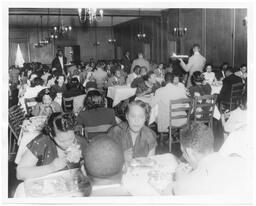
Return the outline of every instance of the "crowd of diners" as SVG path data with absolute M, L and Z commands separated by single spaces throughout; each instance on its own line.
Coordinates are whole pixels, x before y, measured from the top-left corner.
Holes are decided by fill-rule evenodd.
M 149 104 L 134 98 L 150 94 L 156 95 L 154 101 L 162 101 L 168 104 L 170 100 L 211 94 L 211 86 L 218 81 L 222 81 L 222 87 L 217 102 L 230 98 L 231 85 L 238 82 L 247 85 L 247 68 L 245 63 L 238 68 L 233 68 L 228 63 L 224 63 L 219 67 L 213 69 L 213 63 L 209 63 L 200 53 L 200 45 L 193 45 L 194 53 L 186 64 L 182 59 L 172 60 L 168 63 L 150 64 L 140 52 L 137 59 L 131 61 L 128 50 L 122 60 L 114 60 L 108 61 L 100 60 L 96 62 L 92 59 L 88 62 L 81 62 L 71 65 L 62 66 L 65 58 L 61 49 L 58 53 L 51 66 L 36 62 L 26 63 L 20 68 L 13 66 L 9 67 L 9 106 L 19 104 L 26 110 L 24 99 L 35 97 L 37 101 L 30 115 L 35 116 L 48 116 L 47 124 L 40 134 L 27 145 L 28 149 L 22 157 L 20 162 L 17 166 L 17 179 L 24 180 L 35 177 L 39 177 L 67 168 L 67 163 L 65 159 L 65 149 L 75 140 L 80 146 L 83 154 L 87 143 L 77 128 L 107 124 L 113 125 L 105 135 L 114 140 L 122 149 L 125 162 L 129 162 L 134 157 L 148 157 L 156 154 L 156 150 L 158 143 L 158 132 L 153 130 L 148 123 L 151 108 Z M 180 145 L 182 153 L 181 162 L 186 162 L 190 166 L 178 166 L 175 178 L 174 194 L 210 194 L 217 191 L 221 193 L 236 192 L 241 192 L 243 182 L 241 178 L 246 179 L 246 171 L 241 172 L 242 160 L 247 158 L 239 147 L 247 147 L 241 138 L 235 146 L 237 149 L 223 157 L 218 151 L 214 151 L 214 138 L 212 128 L 203 123 L 193 122 L 189 126 L 182 129 L 180 133 Z M 221 112 L 221 122 L 226 134 L 230 134 L 236 130 L 246 128 L 247 92 L 245 92 L 240 105 L 232 111 Z M 126 85 L 136 89 L 135 97 L 128 99 L 126 105 L 121 102 L 118 106 L 124 106 L 121 117 L 111 105 L 111 100 L 105 96 L 109 86 Z M 73 97 L 85 94 L 84 103 L 84 108 L 76 114 L 69 112 L 64 112 L 62 106 L 54 100 L 60 94 L 64 97 Z M 211 171 L 223 171 L 221 178 L 214 173 L 205 175 L 205 167 Z M 62 63 L 56 63 L 56 58 L 63 58 Z M 82 163 L 77 165 L 69 165 L 69 167 L 82 167 Z M 232 178 L 240 177 L 234 184 Z

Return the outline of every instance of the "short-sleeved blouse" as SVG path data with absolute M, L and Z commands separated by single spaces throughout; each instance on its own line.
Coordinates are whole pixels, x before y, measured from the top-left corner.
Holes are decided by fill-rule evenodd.
M 57 147 L 53 140 L 48 136 L 43 134 L 40 134 L 30 142 L 27 146 L 27 147 L 35 156 L 38 160 L 36 166 L 41 166 L 50 164 L 54 159 L 58 157 Z M 87 144 L 85 140 L 82 137 L 76 136 L 77 142 L 78 145 L 79 143 L 82 153 L 83 153 Z M 70 168 L 74 168 L 79 167 L 79 163 L 75 164 L 74 163 L 70 163 L 69 166 Z
M 156 138 L 156 134 L 149 128 L 147 126 L 143 126 L 137 137 L 134 146 L 133 144 L 131 135 L 129 129 L 128 123 L 127 122 L 123 122 L 119 124 L 110 129 L 108 133 L 108 136 L 112 138 L 121 145 L 121 146 L 124 152 L 125 151 L 131 148 L 132 148 L 133 152 L 133 158 L 140 157 L 146 157 L 151 150 L 157 146 Z

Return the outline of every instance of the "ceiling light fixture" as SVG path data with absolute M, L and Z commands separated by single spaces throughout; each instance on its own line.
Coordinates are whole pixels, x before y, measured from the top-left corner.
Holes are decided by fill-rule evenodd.
M 80 23 L 84 24 L 85 23 L 87 22 L 85 21 L 89 21 L 90 24 L 94 22 L 99 22 L 103 20 L 103 11 L 102 9 L 92 8 L 78 8 L 78 14 Z

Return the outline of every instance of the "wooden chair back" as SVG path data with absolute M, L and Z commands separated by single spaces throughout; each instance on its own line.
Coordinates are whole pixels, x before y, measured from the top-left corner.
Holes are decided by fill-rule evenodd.
M 102 125 L 94 126 L 84 127 L 84 136 L 87 136 L 89 142 L 94 136 L 95 136 L 99 134 L 102 134 L 107 133 L 110 128 L 110 127 L 114 126 L 110 124 L 104 124 Z
M 212 127 L 213 123 L 213 116 L 216 103 L 217 96 L 215 95 L 205 95 L 203 96 L 199 96 L 194 98 L 194 109 L 193 107 L 194 115 L 194 121 L 199 121 L 203 122 L 208 123 L 208 126 Z
M 64 98 L 63 96 L 63 102 L 62 100 L 63 104 L 63 108 L 64 112 L 72 112 L 73 110 L 73 97 L 68 98 Z
M 231 111 L 237 108 L 240 104 L 243 97 L 244 92 L 245 88 L 244 84 L 242 83 L 237 83 L 232 85 L 231 90 L 230 100 L 228 101 L 221 101 L 220 104 L 221 108 L 221 112 L 223 112 L 223 110 L 228 109 Z
M 170 110 L 169 117 L 170 115 L 169 122 L 169 151 L 171 152 L 172 136 L 172 129 L 179 129 L 188 124 L 189 124 L 191 111 L 192 109 L 192 100 L 188 98 L 183 98 L 181 99 L 175 100 L 171 100 L 170 103 Z

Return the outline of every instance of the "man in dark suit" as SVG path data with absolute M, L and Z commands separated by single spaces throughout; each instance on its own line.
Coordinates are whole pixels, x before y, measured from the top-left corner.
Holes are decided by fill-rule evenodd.
M 233 68 L 229 67 L 226 69 L 225 76 L 226 76 L 223 80 L 223 84 L 222 88 L 218 97 L 218 102 L 220 103 L 222 101 L 229 101 L 231 96 L 231 93 L 232 85 L 238 83 L 242 83 L 242 79 L 234 74 L 232 69 Z
M 130 73 L 131 63 L 130 55 L 129 51 L 126 51 L 124 56 L 122 60 L 123 62 L 124 67 L 124 71 L 128 74 Z
M 65 66 L 67 62 L 67 58 L 63 55 L 63 51 L 62 50 L 58 50 L 55 58 L 53 59 L 52 64 L 52 68 L 56 68 L 56 73 L 60 74 L 64 74 L 67 75 L 67 68 Z
M 222 81 L 225 77 L 225 73 L 226 69 L 230 66 L 229 65 L 227 62 L 225 62 L 221 65 L 220 69 L 219 69 L 215 71 L 214 70 L 216 78 L 218 81 Z

